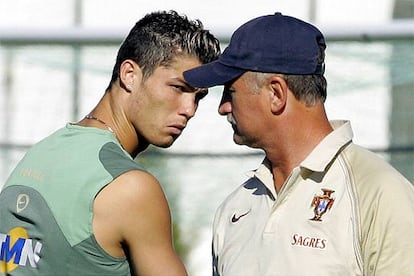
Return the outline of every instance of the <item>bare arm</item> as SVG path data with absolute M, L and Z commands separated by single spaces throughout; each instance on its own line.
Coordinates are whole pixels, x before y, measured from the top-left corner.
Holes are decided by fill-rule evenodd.
M 123 246 L 127 247 L 130 255 L 128 256 L 132 262 L 132 266 L 139 275 L 187 275 L 184 265 L 177 255 L 173 247 L 172 238 L 171 218 L 168 204 L 159 182 L 151 175 L 142 171 L 131 171 L 119 177 L 110 184 L 99 193 L 94 203 L 94 228 L 96 239 L 109 254 L 120 257 L 124 255 Z

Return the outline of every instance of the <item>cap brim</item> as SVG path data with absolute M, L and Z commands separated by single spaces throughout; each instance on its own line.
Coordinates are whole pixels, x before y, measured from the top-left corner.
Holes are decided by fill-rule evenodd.
M 191 86 L 199 88 L 207 88 L 219 85 L 222 85 L 238 77 L 243 74 L 246 70 L 244 69 L 227 66 L 219 62 L 217 59 L 216 61 L 202 65 L 184 72 L 184 78 Z

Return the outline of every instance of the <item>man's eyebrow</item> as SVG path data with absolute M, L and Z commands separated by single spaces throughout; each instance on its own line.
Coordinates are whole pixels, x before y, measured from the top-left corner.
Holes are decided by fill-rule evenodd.
M 198 88 L 191 85 L 186 81 L 185 80 L 184 78 L 180 77 L 178 77 L 173 78 L 173 79 L 181 83 L 185 88 L 187 90 L 190 92 L 199 93 L 208 93 L 208 88 Z
M 183 79 L 181 78 L 177 78 L 177 80 L 181 82 L 185 87 L 188 91 L 200 93 L 204 93 L 209 91 L 208 90 L 207 88 L 198 88 L 191 85 Z

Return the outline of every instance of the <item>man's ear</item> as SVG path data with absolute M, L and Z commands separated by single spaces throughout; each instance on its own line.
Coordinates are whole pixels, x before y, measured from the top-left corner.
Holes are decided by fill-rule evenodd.
M 276 114 L 278 114 L 282 111 L 283 111 L 286 105 L 287 100 L 288 88 L 286 81 L 280 76 L 274 75 L 268 79 L 269 90 L 270 96 L 271 111 Z
M 119 78 L 120 82 L 120 86 L 126 90 L 126 91 L 130 92 L 134 89 L 132 88 L 137 85 L 137 82 L 140 82 L 142 78 L 142 72 L 138 64 L 134 62 L 134 61 L 130 59 L 127 59 L 121 63 L 120 67 Z

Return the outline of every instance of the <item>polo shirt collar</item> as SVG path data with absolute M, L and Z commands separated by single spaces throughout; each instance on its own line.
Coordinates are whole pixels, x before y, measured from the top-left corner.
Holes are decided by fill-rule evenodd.
M 325 169 L 337 154 L 340 149 L 351 141 L 353 137 L 353 134 L 350 122 L 345 120 L 334 120 L 329 122 L 334 130 L 323 139 L 300 165 L 300 167 L 313 171 L 321 172 L 325 170 Z M 248 176 L 257 178 L 271 191 L 273 195 L 276 195 L 270 164 L 266 157 L 256 171 L 251 171 Z
M 351 141 L 352 141 L 353 135 L 351 125 L 349 121 L 336 120 L 330 122 L 332 127 L 333 127 L 334 131 L 327 135 L 312 151 L 304 161 L 299 165 L 312 171 L 323 172 L 340 150 L 340 149 Z

